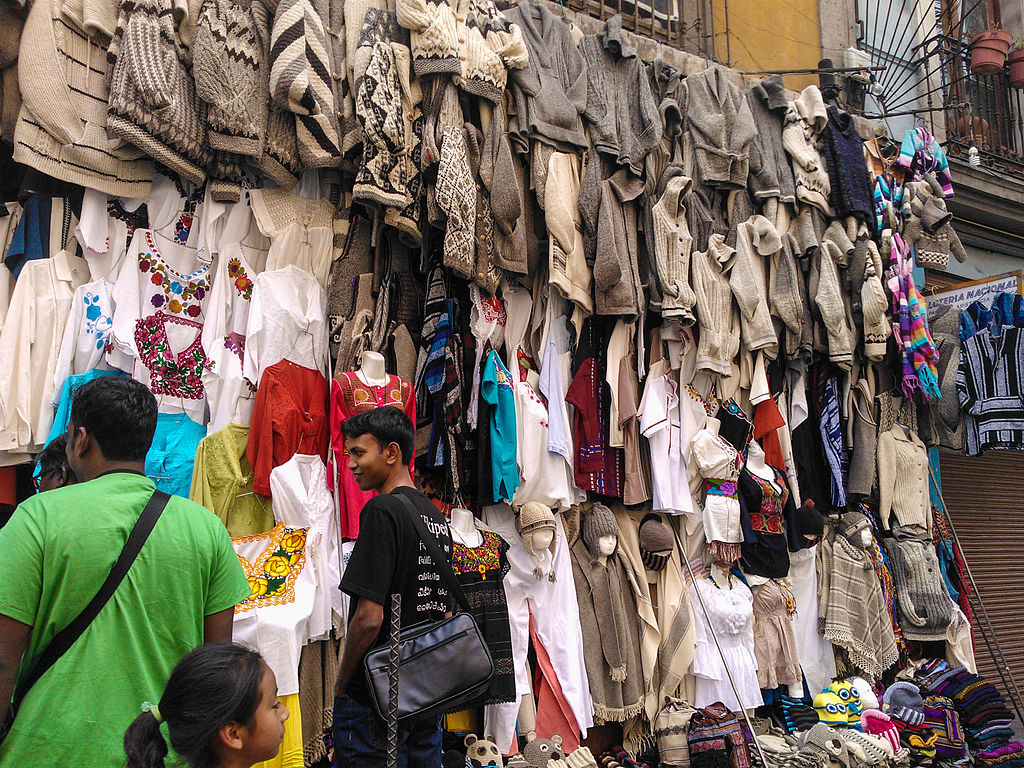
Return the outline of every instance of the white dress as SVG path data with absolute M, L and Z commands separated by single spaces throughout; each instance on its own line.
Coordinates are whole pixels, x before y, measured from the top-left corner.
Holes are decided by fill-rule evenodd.
M 333 627 L 344 628 L 342 594 L 338 587 L 341 580 L 340 542 L 338 521 L 326 480 L 326 468 L 319 455 L 295 454 L 290 460 L 272 470 L 270 477 L 275 519 L 291 527 L 308 527 L 310 531 L 309 539 L 316 571 L 317 590 L 308 628 L 309 640 L 325 638 Z
M 793 620 L 793 628 L 800 654 L 800 660 L 808 688 L 812 692 L 819 691 L 828 686 L 836 672 L 835 659 L 832 646 L 820 633 L 818 627 L 818 580 L 816 572 L 816 547 L 811 547 L 790 554 L 790 567 L 789 576 L 792 582 L 791 590 L 799 609 Z
M 678 514 L 693 514 L 694 507 L 691 493 L 686 449 L 698 429 L 690 404 L 690 395 L 686 391 L 680 396 L 679 386 L 670 372 L 666 371 L 663 375 L 648 377 L 639 407 L 639 419 L 641 434 L 648 440 L 650 447 L 653 501 L 653 510 Z
M 65 326 L 56 365 L 53 383 L 54 390 L 53 399 L 59 402 L 66 378 L 71 375 L 83 374 L 92 369 L 108 369 L 106 358 L 107 339 L 112 327 L 113 305 L 111 296 L 113 285 L 109 280 L 103 278 L 78 287 L 75 291 Z
M 743 459 L 733 446 L 709 428 L 703 428 L 693 437 L 690 448 L 694 462 L 704 478 L 707 491 L 703 516 L 706 541 L 710 542 L 741 543 L 743 539 L 740 521 L 740 507 L 738 497 L 738 481 Z
M 752 593 L 742 581 L 733 576 L 731 589 L 722 589 L 706 578 L 699 578 L 690 590 L 690 600 L 695 623 L 696 647 L 691 672 L 696 678 L 695 706 L 701 708 L 721 700 L 732 712 L 764 705 L 758 682 L 754 646 Z M 723 660 L 724 656 L 740 696 L 739 702 L 730 684 Z M 706 618 L 697 592 L 707 610 Z M 716 637 L 721 648 L 721 656 L 715 642 Z

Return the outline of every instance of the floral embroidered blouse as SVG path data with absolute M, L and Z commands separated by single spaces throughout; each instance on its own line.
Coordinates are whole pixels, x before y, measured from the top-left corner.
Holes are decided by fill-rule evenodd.
M 151 389 L 157 397 L 162 412 L 184 412 L 199 423 L 205 422 L 205 388 L 201 377 L 209 364 L 202 342 L 205 301 L 211 288 L 208 265 L 187 273 L 178 272 L 162 253 L 151 230 L 137 230 L 113 290 L 114 311 L 108 361 L 112 366 L 128 372 Z M 195 254 L 179 246 L 185 257 L 195 262 Z

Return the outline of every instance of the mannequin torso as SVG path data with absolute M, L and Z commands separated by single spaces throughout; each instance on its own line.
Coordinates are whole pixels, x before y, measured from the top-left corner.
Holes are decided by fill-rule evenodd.
M 361 382 L 367 386 L 373 386 L 378 387 L 387 385 L 390 380 L 386 371 L 384 358 L 379 352 L 368 351 L 363 353 L 359 368 L 357 375 Z
M 450 529 L 454 540 L 468 548 L 475 549 L 483 543 L 483 537 L 475 524 L 475 518 L 469 510 L 462 508 L 453 508 L 451 512 Z

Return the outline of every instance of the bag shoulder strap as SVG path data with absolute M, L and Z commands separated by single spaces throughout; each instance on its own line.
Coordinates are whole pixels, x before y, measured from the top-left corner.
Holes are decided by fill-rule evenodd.
M 448 559 L 444 554 L 435 536 L 430 533 L 422 519 L 421 514 L 412 501 L 402 493 L 394 494 L 404 503 L 411 513 L 411 519 L 429 554 L 437 567 L 444 582 L 450 593 L 456 600 L 463 611 L 470 612 L 470 606 L 461 585 L 458 581 L 452 569 Z
M 13 703 L 16 709 L 32 686 L 69 650 L 95 618 L 113 595 L 129 571 L 170 499 L 169 495 L 156 489 L 136 522 L 109 574 L 97 593 L 76 618 L 55 636 L 45 648 L 23 684 L 19 685 Z

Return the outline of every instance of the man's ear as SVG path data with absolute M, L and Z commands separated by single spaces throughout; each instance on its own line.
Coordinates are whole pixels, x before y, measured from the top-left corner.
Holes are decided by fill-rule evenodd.
M 240 750 L 243 748 L 242 727 L 237 723 L 232 721 L 222 726 L 218 732 L 218 739 L 223 746 L 230 750 Z
M 396 442 L 390 442 L 385 449 L 385 459 L 388 464 L 401 464 L 402 460 L 401 449 Z
M 92 438 L 83 427 L 75 427 L 69 436 L 68 445 L 68 452 L 76 456 L 80 457 L 88 453 L 92 445 Z

